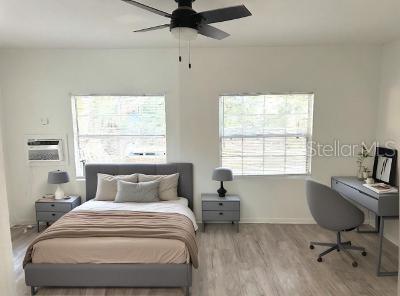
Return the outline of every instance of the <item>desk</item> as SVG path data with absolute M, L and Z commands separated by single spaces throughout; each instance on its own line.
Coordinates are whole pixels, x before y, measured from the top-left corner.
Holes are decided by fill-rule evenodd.
M 379 233 L 379 244 L 377 268 L 377 276 L 397 276 L 399 272 L 385 272 L 381 270 L 382 249 L 384 228 L 385 219 L 397 219 L 399 216 L 399 193 L 391 193 L 379 194 L 363 186 L 364 182 L 355 177 L 332 177 L 331 182 L 331 187 L 345 198 L 362 206 L 371 211 L 375 214 L 375 229 L 372 231 L 357 230 L 361 233 Z

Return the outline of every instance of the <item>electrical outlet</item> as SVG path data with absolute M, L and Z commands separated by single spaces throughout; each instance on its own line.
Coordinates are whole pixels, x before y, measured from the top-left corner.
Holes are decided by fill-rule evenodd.
M 40 120 L 42 125 L 48 125 L 49 123 L 49 119 L 47 118 L 41 118 Z

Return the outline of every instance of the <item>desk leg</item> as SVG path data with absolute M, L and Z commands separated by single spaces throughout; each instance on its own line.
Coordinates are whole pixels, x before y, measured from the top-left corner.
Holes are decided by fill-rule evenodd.
M 359 233 L 379 233 L 380 229 L 381 222 L 382 218 L 380 216 L 376 215 L 375 216 L 375 226 L 373 230 L 360 230 L 359 226 L 357 229 L 358 234 Z
M 378 255 L 377 272 L 377 276 L 398 276 L 398 271 L 394 272 L 385 272 L 381 271 L 382 252 L 384 232 L 384 217 L 381 217 L 379 233 L 379 246 Z

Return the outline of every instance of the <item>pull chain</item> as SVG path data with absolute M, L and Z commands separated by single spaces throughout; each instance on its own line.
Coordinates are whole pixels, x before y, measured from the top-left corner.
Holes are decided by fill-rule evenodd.
M 189 69 L 191 69 L 191 46 L 190 41 L 188 42 L 189 46 L 189 58 L 188 56 L 189 60 Z
M 181 51 L 181 35 L 180 37 L 181 33 L 181 29 L 179 27 L 179 62 L 182 62 Z

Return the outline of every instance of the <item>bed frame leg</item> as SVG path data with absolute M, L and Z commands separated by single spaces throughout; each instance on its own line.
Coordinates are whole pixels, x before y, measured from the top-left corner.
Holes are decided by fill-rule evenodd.
M 33 296 L 37 294 L 38 290 L 38 288 L 36 287 L 31 286 L 31 295 Z
M 184 295 L 186 296 L 190 296 L 190 287 L 184 287 Z

